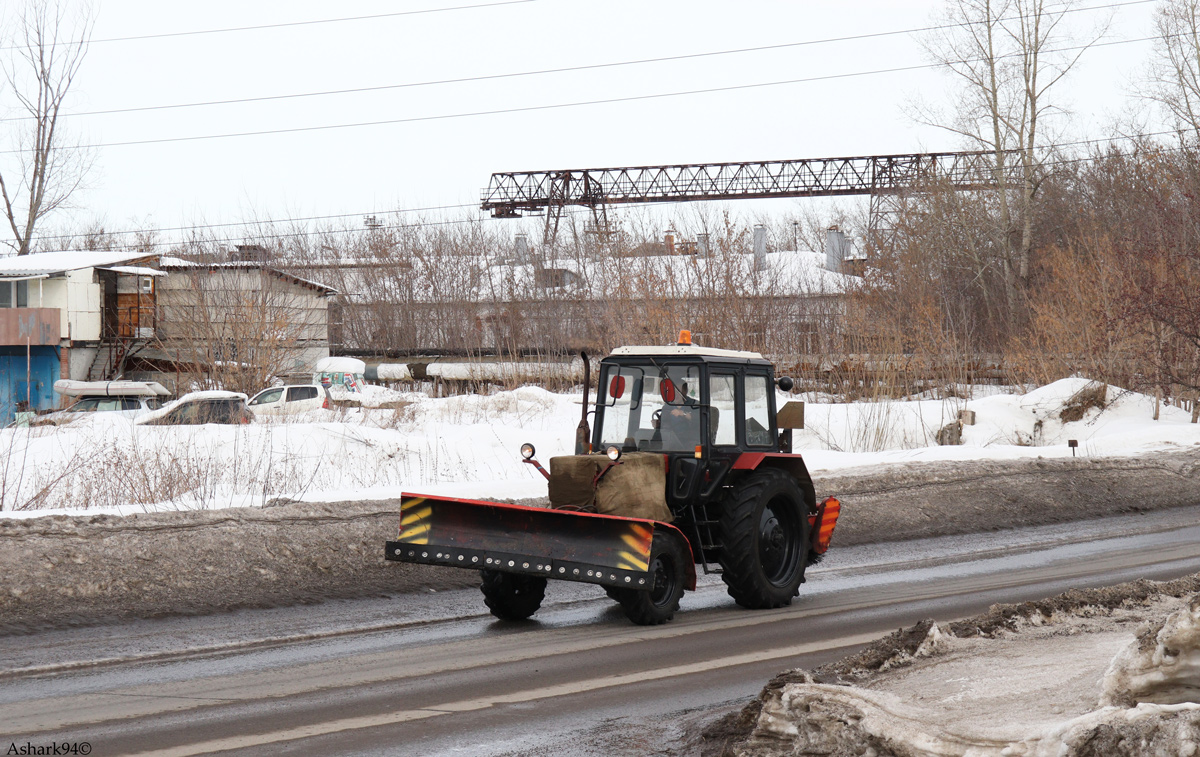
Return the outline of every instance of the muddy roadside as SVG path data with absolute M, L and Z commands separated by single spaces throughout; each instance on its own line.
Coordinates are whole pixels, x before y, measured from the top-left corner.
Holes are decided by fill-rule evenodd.
M 0 634 L 27 633 L 42 629 L 175 614 L 201 614 L 245 608 L 301 604 L 327 599 L 468 587 L 478 583 L 473 571 L 388 563 L 382 558 L 383 542 L 396 533 L 400 502 L 392 502 L 286 503 L 274 507 L 115 516 L 0 519 Z M 845 503 L 833 546 L 980 532 L 1200 504 L 1200 449 L 1130 458 L 1030 460 L 995 462 L 932 463 L 847 470 L 813 476 L 819 496 L 836 495 Z

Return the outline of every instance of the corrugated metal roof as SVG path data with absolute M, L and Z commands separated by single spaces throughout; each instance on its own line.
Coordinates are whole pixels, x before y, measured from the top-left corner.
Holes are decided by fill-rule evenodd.
M 0 258 L 0 278 L 47 275 L 57 274 L 89 268 L 104 267 L 136 260 L 159 257 L 158 255 L 139 251 L 114 252 L 110 251 L 60 251 L 36 253 L 24 256 L 11 256 Z
M 196 269 L 217 270 L 263 270 L 281 278 L 319 291 L 327 295 L 334 295 L 339 292 L 334 288 L 319 282 L 297 276 L 263 262 L 253 261 L 235 261 L 204 263 L 200 263 L 176 257 L 163 256 L 160 263 L 163 268 L 171 270 L 192 270 Z
M 805 250 L 767 253 L 765 270 L 755 270 L 753 254 L 715 255 L 707 258 L 690 255 L 633 256 L 601 259 L 565 258 L 546 260 L 541 267 L 530 264 L 492 264 L 479 268 L 468 292 L 451 284 L 447 291 L 440 286 L 449 277 L 439 274 L 439 259 L 406 261 L 412 268 L 403 270 L 380 263 L 378 270 L 353 266 L 341 269 L 339 283 L 350 301 L 369 302 L 393 298 L 399 301 L 430 303 L 469 298 L 484 303 L 520 302 L 543 299 L 551 292 L 574 299 L 605 301 L 628 298 L 649 290 L 666 299 L 723 296 L 732 293 L 749 297 L 830 297 L 843 295 L 859 284 L 862 279 L 825 269 L 825 254 Z

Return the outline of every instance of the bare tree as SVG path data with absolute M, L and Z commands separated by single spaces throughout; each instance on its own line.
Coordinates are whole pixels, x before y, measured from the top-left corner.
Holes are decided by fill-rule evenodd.
M 1161 104 L 1178 127 L 1190 131 L 1193 137 L 1200 138 L 1200 0 L 1166 0 L 1156 9 L 1155 22 L 1157 37 L 1153 60 L 1150 67 L 1151 82 L 1148 96 Z
M 1075 5 L 1074 0 L 1050 3 L 1045 0 L 947 0 L 943 28 L 922 41 L 927 53 L 953 75 L 960 85 L 956 109 L 951 116 L 920 105 L 913 109 L 918 120 L 959 134 L 978 148 L 993 154 L 998 219 L 993 230 L 994 246 L 1003 253 L 999 262 L 1013 302 L 1030 277 L 1030 251 L 1033 243 L 1034 199 L 1046 155 L 1043 138 L 1046 118 L 1061 110 L 1051 92 L 1072 70 L 1084 52 L 1105 32 L 1104 24 L 1089 43 L 1069 47 L 1064 21 Z
M 17 125 L 13 138 L 12 160 L 0 165 L 0 196 L 3 200 L 5 215 L 13 235 L 10 245 L 20 255 L 29 254 L 39 221 L 65 204 L 83 182 L 91 163 L 90 155 L 80 144 L 68 144 L 60 119 L 88 47 L 92 24 L 90 7 L 73 4 L 71 10 L 63 0 L 27 0 L 12 22 L 6 22 L 13 33 L 5 40 L 13 55 L 2 62 L 8 93 L 21 116 L 9 122 Z

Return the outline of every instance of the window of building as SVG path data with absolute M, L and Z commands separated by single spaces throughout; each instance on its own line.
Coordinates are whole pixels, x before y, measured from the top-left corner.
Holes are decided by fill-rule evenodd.
M 29 308 L 29 280 L 20 280 L 18 281 L 0 281 L 0 308 Z

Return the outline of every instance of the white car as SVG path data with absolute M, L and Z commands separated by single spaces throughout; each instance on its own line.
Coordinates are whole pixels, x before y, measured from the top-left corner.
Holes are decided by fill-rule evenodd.
M 215 424 L 250 424 L 254 417 L 246 408 L 246 394 L 220 390 L 208 390 L 189 393 L 151 413 L 139 417 L 134 420 L 135 425 L 192 425 Z
M 123 381 L 95 382 L 60 380 L 54 383 L 55 391 L 65 396 L 78 398 L 76 402 L 65 409 L 35 418 L 30 425 L 37 426 L 60 426 L 82 419 L 92 413 L 103 413 L 132 419 L 148 413 L 158 408 L 162 398 L 169 395 L 168 391 L 156 382 Z
M 248 407 L 257 416 L 281 416 L 292 415 L 318 409 L 329 409 L 332 403 L 328 388 L 315 384 L 273 387 L 262 390 L 249 400 Z

